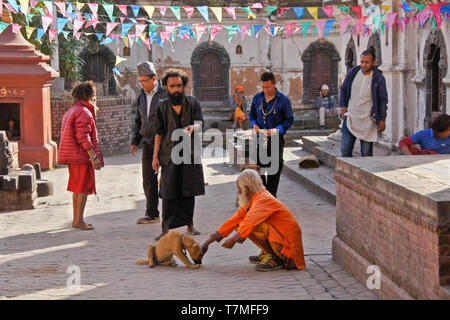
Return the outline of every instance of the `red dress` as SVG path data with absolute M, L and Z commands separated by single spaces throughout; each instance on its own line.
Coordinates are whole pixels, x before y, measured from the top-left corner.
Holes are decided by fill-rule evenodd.
M 83 163 L 83 164 L 68 164 L 69 174 L 69 180 L 67 190 L 77 194 L 86 193 L 89 195 L 92 194 L 96 194 L 95 183 L 95 173 L 92 164 L 88 164 Z

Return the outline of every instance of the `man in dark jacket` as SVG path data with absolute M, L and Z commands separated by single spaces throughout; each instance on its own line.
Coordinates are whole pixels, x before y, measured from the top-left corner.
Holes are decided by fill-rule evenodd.
M 204 124 L 201 108 L 199 103 L 194 97 L 185 95 L 184 90 L 189 79 L 183 71 L 175 69 L 168 69 L 161 82 L 167 91 L 168 98 L 159 104 L 156 119 L 156 134 L 153 158 L 153 171 L 158 172 L 161 164 L 160 196 L 162 200 L 162 234 L 155 239 L 157 240 L 171 229 L 187 225 L 187 233 L 194 235 L 201 234 L 194 228 L 193 217 L 196 196 L 205 194 L 203 169 L 201 161 L 201 136 L 197 134 L 202 131 Z
M 152 161 L 155 137 L 155 123 L 156 113 L 159 101 L 166 98 L 166 93 L 157 79 L 156 71 L 152 63 L 147 61 L 139 64 L 137 68 L 138 70 L 138 79 L 142 87 L 135 103 L 136 112 L 130 150 L 133 157 L 137 151 L 140 141 L 143 140 L 142 166 L 143 186 L 146 199 L 146 209 L 145 216 L 137 221 L 138 224 L 156 223 L 160 221 L 158 207 L 159 200 L 158 195 L 158 177 L 152 168 Z
M 373 156 L 373 143 L 377 141 L 379 132 L 383 132 L 386 127 L 385 123 L 388 98 L 386 87 L 386 81 L 381 71 L 375 65 L 375 56 L 374 52 L 370 50 L 366 50 L 361 55 L 361 59 L 360 66 L 353 67 L 348 73 L 343 83 L 340 88 L 340 99 L 341 113 L 344 120 L 342 126 L 341 152 L 343 157 L 351 157 L 356 139 L 360 139 L 361 143 L 361 156 Z

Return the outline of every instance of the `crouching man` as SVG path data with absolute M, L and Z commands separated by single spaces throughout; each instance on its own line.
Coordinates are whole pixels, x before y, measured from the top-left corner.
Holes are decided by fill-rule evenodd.
M 294 216 L 287 207 L 266 190 L 260 177 L 256 171 L 251 169 L 246 169 L 239 174 L 237 181 L 238 196 L 240 207 L 237 212 L 218 229 L 202 246 L 205 255 L 209 246 L 214 240 L 218 242 L 235 230 L 234 235 L 225 241 L 222 246 L 229 249 L 233 248 L 236 242 L 241 243 L 248 238 L 263 251 L 257 256 L 250 256 L 249 261 L 256 264 L 255 268 L 259 271 L 268 271 L 280 269 L 305 269 L 304 253 L 302 243 L 302 231 Z

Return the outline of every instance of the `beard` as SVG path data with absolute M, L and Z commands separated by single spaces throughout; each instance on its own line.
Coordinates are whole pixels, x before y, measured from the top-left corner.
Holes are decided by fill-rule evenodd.
M 248 197 L 241 193 L 242 194 L 237 194 L 239 206 L 242 207 L 249 207 L 250 203 L 249 199 L 248 198 Z
M 170 93 L 168 93 L 168 97 L 171 104 L 175 106 L 182 105 L 183 100 L 185 96 L 184 92 L 180 93 L 181 92 L 176 92 L 172 94 Z

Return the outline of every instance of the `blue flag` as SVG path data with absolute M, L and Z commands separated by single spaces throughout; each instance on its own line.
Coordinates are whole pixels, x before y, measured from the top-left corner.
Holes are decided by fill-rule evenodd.
M 57 31 L 58 29 L 57 33 L 60 34 L 64 28 L 68 21 L 68 18 L 57 18 Z
M 291 9 L 293 9 L 297 16 L 297 19 L 299 19 L 303 16 L 304 12 L 304 8 L 302 7 L 294 7 Z
M 332 28 L 334 23 L 335 23 L 335 20 L 328 20 L 326 23 L 324 30 L 325 28 L 325 38 L 327 37 Z
M 122 37 L 125 37 L 133 25 L 132 23 L 123 23 L 122 26 Z
M 135 17 L 138 17 L 139 11 L 141 7 L 140 5 L 130 5 L 131 8 Z
M 209 23 L 210 21 L 209 19 L 208 6 L 197 6 L 198 11 L 199 11 L 205 20 Z
M 415 9 L 414 9 L 410 6 L 407 4 L 405 0 L 402 0 L 402 3 L 404 12 L 415 11 Z
M 39 42 L 45 33 L 43 29 L 42 28 L 38 28 L 37 31 L 37 39 Z
M 102 33 L 95 33 L 95 34 L 100 42 L 100 40 L 101 40 L 104 34 Z

